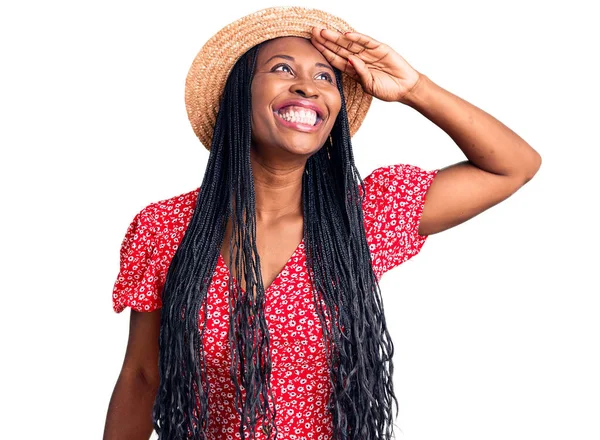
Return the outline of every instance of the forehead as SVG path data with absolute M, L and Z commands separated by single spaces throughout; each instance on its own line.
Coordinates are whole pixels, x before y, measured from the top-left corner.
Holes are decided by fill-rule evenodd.
M 329 63 L 320 51 L 314 47 L 310 40 L 300 37 L 280 37 L 266 42 L 261 46 L 257 57 L 257 64 L 261 65 L 275 55 L 285 55 L 292 56 L 297 63 L 307 62 L 312 63 L 320 62 L 329 65 Z

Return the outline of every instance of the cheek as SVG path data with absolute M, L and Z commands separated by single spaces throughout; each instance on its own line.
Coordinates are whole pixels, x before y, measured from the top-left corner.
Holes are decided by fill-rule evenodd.
M 264 100 L 252 98 L 251 117 L 251 127 L 252 137 L 257 140 L 263 141 L 265 139 L 270 137 L 271 127 L 270 116 L 267 110 L 268 106 Z
M 341 109 L 341 98 L 338 91 L 337 93 L 337 91 L 330 94 L 329 98 L 330 106 L 330 110 L 331 114 L 330 115 L 332 120 L 335 121 Z
M 341 110 L 341 102 L 338 102 L 334 108 L 333 105 L 330 109 L 331 113 L 330 114 L 330 118 L 329 122 L 330 124 L 330 128 L 332 128 Z
M 251 110 L 251 129 L 256 132 L 263 132 L 267 129 L 269 122 L 268 120 L 269 116 L 268 112 L 265 109 L 267 108 L 264 102 L 256 101 L 253 100 Z
M 251 110 L 252 120 L 258 120 L 264 117 L 263 112 L 264 114 L 265 103 L 261 97 L 262 96 L 258 95 L 252 94 L 251 103 Z
M 252 95 L 251 96 L 251 106 L 252 120 L 259 122 L 267 120 L 269 116 L 269 111 L 270 105 L 268 99 L 267 99 L 269 95 L 265 92 L 264 88 L 258 87 L 260 86 L 255 87 L 253 86 L 251 90 Z

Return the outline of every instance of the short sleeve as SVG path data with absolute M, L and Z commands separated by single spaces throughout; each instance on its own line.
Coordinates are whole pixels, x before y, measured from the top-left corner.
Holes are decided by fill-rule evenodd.
M 371 253 L 374 270 L 378 280 L 386 272 L 418 254 L 426 241 L 427 236 L 421 236 L 418 232 L 421 216 L 425 203 L 427 192 L 438 170 L 428 171 L 412 165 L 400 164 L 378 168 L 364 179 L 365 196 L 363 206 L 363 210 L 365 218 L 365 228 Z
M 159 260 L 157 242 L 157 231 L 144 208 L 136 215 L 127 230 L 120 249 L 120 269 L 113 290 L 113 308 L 116 313 L 120 313 L 127 307 L 140 312 L 150 312 L 158 309 L 162 306 L 161 299 L 162 283 L 159 274 Z

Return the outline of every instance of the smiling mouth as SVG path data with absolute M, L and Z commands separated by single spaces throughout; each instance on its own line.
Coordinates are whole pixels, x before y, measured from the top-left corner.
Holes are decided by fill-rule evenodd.
M 281 124 L 287 127 L 295 129 L 300 131 L 311 132 L 315 131 L 319 128 L 323 121 L 323 119 L 317 116 L 316 120 L 314 125 L 305 122 L 301 122 L 299 118 L 290 118 L 286 119 L 277 111 L 273 111 L 276 118 Z

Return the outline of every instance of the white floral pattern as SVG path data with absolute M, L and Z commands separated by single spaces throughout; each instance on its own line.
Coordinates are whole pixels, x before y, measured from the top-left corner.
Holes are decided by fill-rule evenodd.
M 301 440 L 306 439 L 329 440 L 332 436 L 332 418 L 326 407 L 330 386 L 321 324 L 316 310 L 306 264 L 303 240 L 266 292 L 265 313 L 270 332 L 272 367 L 271 383 L 275 398 L 279 439 Z M 162 307 L 160 296 L 164 285 L 168 268 L 192 216 L 199 192 L 199 188 L 187 193 L 148 205 L 136 215 L 128 228 L 121 246 L 120 269 L 113 291 L 113 310 L 119 314 L 128 306 L 137 311 L 153 311 Z M 387 271 L 418 254 L 427 237 L 417 233 L 426 193 L 438 170 L 426 171 L 411 165 L 393 165 L 377 169 L 364 179 L 366 197 L 363 206 L 366 233 L 375 273 L 378 279 Z M 209 403 L 211 418 L 209 425 L 209 439 L 240 439 L 239 419 L 234 400 L 235 392 L 229 373 L 230 361 L 227 334 L 229 319 L 227 282 L 231 274 L 220 254 L 207 295 L 207 326 L 204 338 L 205 355 L 210 386 Z M 256 437 L 261 440 L 267 437 L 258 426 Z M 204 322 L 204 313 L 201 309 L 200 322 Z

